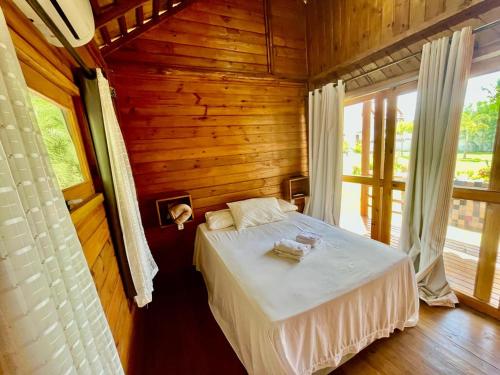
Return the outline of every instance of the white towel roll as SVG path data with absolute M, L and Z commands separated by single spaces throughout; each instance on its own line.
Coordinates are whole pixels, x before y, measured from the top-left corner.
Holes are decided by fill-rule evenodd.
M 303 244 L 307 244 L 311 246 L 311 247 L 315 247 L 319 245 L 322 241 L 322 239 L 321 235 L 312 232 L 302 231 L 296 237 L 296 241 Z

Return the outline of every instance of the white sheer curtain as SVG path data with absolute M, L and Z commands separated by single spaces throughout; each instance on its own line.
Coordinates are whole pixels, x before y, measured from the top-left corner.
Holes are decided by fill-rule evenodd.
M 127 256 L 135 289 L 137 294 L 135 298 L 137 305 L 141 307 L 152 301 L 153 279 L 158 270 L 147 242 L 141 220 L 134 181 L 126 148 L 119 124 L 115 112 L 108 82 L 98 68 L 97 77 L 107 144 L 117 204 Z
M 0 374 L 25 374 L 29 373 L 46 374 L 119 374 L 123 372 L 115 345 L 80 244 L 48 157 L 30 102 L 27 88 L 3 14 L 0 9 L 0 289 Z
M 408 177 L 406 188 L 406 203 L 404 211 L 400 244 L 402 250 L 408 253 L 414 261 L 421 299 L 431 305 L 453 306 L 458 302 L 446 279 L 443 258 L 443 254 L 452 190 L 461 116 L 473 53 L 473 37 L 471 28 L 468 27 L 454 33 L 450 44 L 450 39 L 446 37 L 424 45 L 418 83 L 418 93 Z
M 342 162 L 344 94 L 344 84 L 340 80 L 337 85 L 330 83 L 321 88 L 309 93 L 309 165 L 310 187 L 310 197 L 305 209 L 306 214 L 322 220 L 330 224 L 339 225 L 342 183 Z

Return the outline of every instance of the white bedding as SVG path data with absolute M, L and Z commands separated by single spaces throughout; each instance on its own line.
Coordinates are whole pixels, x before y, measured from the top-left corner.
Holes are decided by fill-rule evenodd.
M 337 367 L 343 358 L 359 351 L 378 338 L 387 337 L 395 328 L 402 329 L 416 324 L 418 320 L 418 297 L 413 267 L 410 259 L 404 254 L 385 245 L 351 233 L 299 213 L 287 213 L 286 220 L 237 231 L 234 227 L 211 232 L 204 223 L 198 227 L 195 245 L 194 263 L 204 277 L 208 292 L 211 311 L 238 356 L 250 374 L 309 374 L 326 367 Z M 280 258 L 271 253 L 274 242 L 282 238 L 294 238 L 302 230 L 315 232 L 323 236 L 323 245 L 312 250 L 301 262 Z

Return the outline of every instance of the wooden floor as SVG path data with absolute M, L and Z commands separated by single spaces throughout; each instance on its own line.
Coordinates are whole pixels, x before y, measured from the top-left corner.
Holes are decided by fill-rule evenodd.
M 377 341 L 334 372 L 338 374 L 500 374 L 500 323 L 492 319 L 465 307 L 453 309 L 431 308 L 424 305 L 421 309 L 419 323 L 417 327 L 394 333 L 390 338 Z M 138 338 L 137 347 L 141 349 L 137 356 L 141 358 L 135 365 L 137 374 L 246 374 L 245 370 L 232 350 L 212 316 L 208 307 L 206 291 L 201 276 L 191 269 L 176 276 L 156 280 L 156 285 L 168 286 L 155 290 L 153 303 L 143 310 L 141 332 Z

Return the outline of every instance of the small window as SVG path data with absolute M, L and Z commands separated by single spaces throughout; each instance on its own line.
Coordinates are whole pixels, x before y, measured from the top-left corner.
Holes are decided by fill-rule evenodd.
M 68 126 L 68 121 L 67 110 L 57 105 L 53 102 L 30 90 L 30 97 L 38 124 L 41 131 L 44 142 L 48 150 L 49 157 L 53 168 L 61 189 L 66 189 L 84 182 L 84 176 L 82 172 L 81 164 L 76 151 L 75 145 Z

